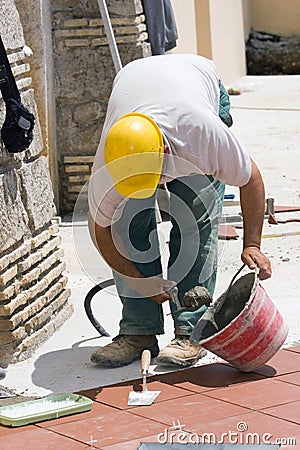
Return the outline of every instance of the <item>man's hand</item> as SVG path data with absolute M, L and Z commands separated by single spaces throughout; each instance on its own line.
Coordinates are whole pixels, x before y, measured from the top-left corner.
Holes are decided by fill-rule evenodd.
M 252 270 L 257 266 L 259 269 L 259 273 L 258 275 L 260 280 L 264 280 L 271 277 L 272 272 L 271 268 L 271 264 L 269 260 L 260 250 L 260 249 L 254 246 L 249 246 L 244 249 L 241 258 L 244 263 Z
M 147 277 L 128 280 L 124 280 L 134 288 L 134 290 L 145 297 L 147 297 L 159 304 L 161 304 L 166 301 L 171 299 L 170 293 L 168 292 L 172 287 L 176 286 L 176 283 L 172 281 L 164 279 L 159 277 L 154 276 L 152 277 Z

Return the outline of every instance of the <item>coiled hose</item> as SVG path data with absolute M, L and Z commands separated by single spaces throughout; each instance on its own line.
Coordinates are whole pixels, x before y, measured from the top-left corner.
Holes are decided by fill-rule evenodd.
M 91 304 L 93 298 L 97 293 L 106 288 L 114 285 L 115 283 L 114 279 L 109 279 L 94 286 L 87 294 L 84 301 L 84 308 L 88 318 L 94 327 L 100 334 L 102 336 L 110 337 L 110 335 L 99 322 L 94 316 L 92 311 Z

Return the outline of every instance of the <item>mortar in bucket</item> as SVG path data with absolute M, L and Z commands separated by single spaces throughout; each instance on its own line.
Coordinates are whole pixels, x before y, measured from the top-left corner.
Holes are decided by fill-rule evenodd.
M 240 370 L 246 372 L 250 372 L 266 363 L 280 348 L 288 335 L 288 328 L 279 312 L 266 292 L 260 284 L 257 273 L 251 272 L 235 280 L 245 266 L 242 266 L 233 278 L 227 290 L 210 306 L 197 323 L 191 335 L 189 340 L 199 343 L 206 349 L 219 356 Z

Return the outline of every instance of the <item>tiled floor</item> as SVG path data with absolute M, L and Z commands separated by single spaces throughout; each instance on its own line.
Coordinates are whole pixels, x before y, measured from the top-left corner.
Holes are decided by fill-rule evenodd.
M 92 411 L 17 428 L 0 427 L 0 448 L 6 450 L 25 450 L 29 449 L 42 450 L 78 450 L 88 448 L 107 450 L 136 450 L 140 442 L 180 443 L 185 444 L 222 442 L 245 444 L 281 443 L 281 449 L 300 449 L 300 346 L 279 351 L 267 365 L 257 369 L 255 373 L 243 373 L 227 364 L 217 363 L 178 371 L 150 378 L 148 384 L 148 390 L 162 391 L 151 406 L 127 406 L 129 392 L 140 387 L 139 380 L 87 391 L 80 393 L 93 400 Z

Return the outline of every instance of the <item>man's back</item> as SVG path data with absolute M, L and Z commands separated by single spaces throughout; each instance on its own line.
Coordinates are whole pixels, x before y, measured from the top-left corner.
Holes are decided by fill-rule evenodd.
M 173 54 L 175 55 L 162 55 L 136 60 L 125 66 L 116 76 L 108 108 L 108 116 L 113 117 L 114 121 L 129 110 L 142 112 L 151 116 L 155 115 L 163 118 L 167 112 L 172 115 L 175 111 L 188 112 L 196 108 L 208 108 L 218 114 L 219 96 L 219 81 L 212 61 L 197 55 Z

